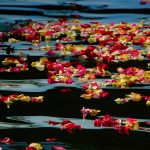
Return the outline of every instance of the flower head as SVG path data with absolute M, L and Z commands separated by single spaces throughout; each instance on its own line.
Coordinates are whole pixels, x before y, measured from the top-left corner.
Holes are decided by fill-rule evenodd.
M 41 145 L 42 144 L 36 143 L 31 143 L 30 145 L 26 147 L 26 150 L 42 150 L 43 149 Z

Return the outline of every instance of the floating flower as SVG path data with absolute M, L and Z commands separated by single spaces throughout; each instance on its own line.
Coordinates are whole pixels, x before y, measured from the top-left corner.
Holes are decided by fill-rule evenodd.
M 37 97 L 31 97 L 31 102 L 34 102 L 39 103 L 43 102 L 43 98 L 45 98 L 43 96 L 39 96 Z
M 97 98 L 95 99 L 104 98 L 108 95 L 108 92 L 104 91 L 100 88 L 100 84 L 97 82 L 92 82 L 90 83 L 84 83 L 82 84 L 82 88 L 86 93 L 87 94 L 83 94 L 79 97 L 82 97 L 86 99 Z
M 92 98 L 92 94 L 83 94 L 79 97 L 81 97 L 88 100 Z
M 131 94 L 126 96 L 128 97 L 134 101 L 140 101 L 142 98 L 141 94 L 136 94 L 138 93 L 131 92 Z
M 115 74 L 110 77 L 113 79 L 112 85 L 117 87 L 126 88 L 134 84 L 138 83 L 149 82 L 149 71 L 144 71 L 143 69 L 132 67 L 130 67 L 126 69 L 122 69 L 121 73 Z M 121 69 L 120 67 L 119 70 Z
M 147 100 L 146 102 L 146 106 L 150 106 L 150 100 Z
M 31 100 L 30 96 L 26 96 L 22 94 L 19 95 L 15 97 L 17 98 L 12 99 L 14 100 L 18 100 L 26 102 L 30 102 Z
M 97 127 L 102 127 L 100 126 L 107 127 L 116 127 L 114 126 L 118 125 L 118 121 L 114 119 L 110 116 L 109 115 L 105 115 L 100 118 L 95 119 L 93 122 L 94 126 Z
M 49 125 L 53 125 L 53 126 L 61 123 L 59 122 L 49 120 L 48 123 Z
M 44 71 L 45 69 L 45 64 L 48 63 L 48 59 L 45 57 L 41 57 L 39 61 L 33 62 L 32 61 L 31 66 L 36 68 L 36 69 L 40 71 Z
M 70 134 L 77 130 L 78 131 L 80 131 L 84 128 L 80 125 L 78 125 L 74 123 L 70 122 L 68 123 L 67 123 L 63 125 L 62 126 L 62 130 L 65 130 Z
M 129 134 L 129 131 L 132 130 L 138 130 L 139 128 L 139 121 L 135 119 L 129 118 L 125 119 L 127 120 L 115 119 L 108 115 L 105 115 L 100 118 L 95 119 L 93 122 L 94 126 L 97 127 L 110 127 L 116 130 L 121 134 Z
M 13 39 L 15 38 L 10 38 L 9 37 L 8 42 L 12 44 L 12 43 L 16 43 L 20 41 L 21 40 Z
M 46 55 L 50 56 L 54 56 L 56 53 L 52 50 L 48 50 L 46 53 Z
M 28 144 L 30 145 L 26 147 L 26 150 L 42 150 L 43 149 L 41 145 L 42 144 L 36 143 L 30 143 L 32 144 Z
M 45 67 L 45 65 L 40 62 L 32 62 L 31 66 L 36 68 L 36 69 L 40 71 L 44 71 Z
M 117 104 L 124 104 L 129 102 L 131 100 L 128 98 L 118 98 L 114 100 Z
M 6 68 L 0 68 L 1 72 L 16 72 L 27 71 L 28 70 L 27 66 L 28 68 L 28 65 L 26 61 L 27 61 L 27 59 L 22 57 L 18 58 L 10 57 L 5 58 L 2 62 L 2 65 L 9 67 L 9 68 L 4 67 Z
M 144 77 L 147 82 L 150 82 L 150 71 L 145 71 L 144 73 Z
M 6 59 L 2 61 L 2 64 L 6 66 L 14 63 L 18 63 L 20 62 L 15 59 L 16 58 L 11 57 L 7 57 L 9 58 L 4 58 Z
M 11 108 L 10 107 L 15 101 L 30 102 L 34 102 L 38 103 L 43 102 L 43 98 L 45 97 L 41 96 L 35 97 L 26 96 L 23 94 L 14 94 L 12 95 L 4 96 L 0 96 L 0 102 L 2 102 L 6 104 L 7 104 L 7 108 Z
M 115 99 L 115 102 L 118 104 L 124 104 L 129 102 L 130 101 L 138 102 L 142 100 L 146 100 L 146 105 L 149 106 L 149 104 L 150 96 L 147 96 L 133 92 L 130 93 L 132 94 L 126 94 L 124 98 L 119 98 Z
M 93 123 L 95 127 L 101 127 L 102 123 L 100 118 L 98 118 L 94 120 Z
M 92 116 L 96 116 L 100 111 L 101 110 L 91 109 L 83 107 L 81 110 L 83 119 L 83 121 L 88 114 Z
M 51 125 L 61 125 L 61 129 L 64 130 L 65 130 L 70 134 L 77 130 L 78 131 L 80 131 L 84 128 L 80 125 L 78 125 L 74 123 L 69 120 L 63 120 L 62 122 L 58 122 L 49 120 L 48 123 Z
M 139 121 L 136 119 L 131 118 L 127 118 L 126 122 L 126 126 L 130 126 L 128 127 L 133 130 L 138 130 L 139 128 Z

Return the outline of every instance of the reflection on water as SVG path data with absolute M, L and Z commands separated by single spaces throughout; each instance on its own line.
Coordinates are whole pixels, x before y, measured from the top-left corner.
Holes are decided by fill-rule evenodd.
M 12 88 L 16 87 L 20 87 L 18 86 L 22 87 L 18 84 L 14 83 L 9 83 L 11 84 L 8 83 L 6 84 L 0 84 L 0 88 L 1 86 L 4 87 L 14 87 Z
M 32 125 L 18 124 L 20 123 L 16 124 L 18 123 L 12 123 L 0 122 L 0 130 L 3 129 L 7 129 L 12 128 L 10 129 L 19 128 L 27 128 L 32 127 Z
M 99 129 L 96 127 L 94 127 L 93 122 L 93 120 L 87 119 L 86 120 L 75 118 L 63 118 L 59 117 L 45 116 L 9 116 L 11 117 L 7 117 L 7 121 L 6 123 L 5 121 L 6 125 L 8 121 L 9 125 L 8 128 L 11 126 L 10 122 L 14 122 L 17 121 L 18 123 L 16 125 L 16 128 L 23 128 L 23 125 L 22 127 L 23 123 L 26 123 L 26 126 L 29 127 L 34 127 L 32 128 L 39 126 L 37 127 L 58 127 L 59 129 L 60 125 L 52 126 L 49 125 L 48 122 L 50 120 L 52 120 L 56 122 L 61 122 L 65 120 L 69 120 L 79 125 L 82 125 L 84 129 Z M 141 124 L 142 122 L 142 127 L 143 125 L 144 124 L 148 126 L 146 127 L 150 127 L 149 120 L 147 119 L 138 119 Z M 126 118 L 122 117 L 113 117 L 116 119 L 126 120 Z M 15 123 L 12 123 L 12 125 L 15 125 Z M 21 125 L 19 126 L 17 126 L 17 125 Z M 103 129 L 103 127 L 100 128 Z M 21 123 L 22 123 L 22 124 L 18 124 Z
M 74 16 L 79 14 L 81 18 L 79 18 L 85 22 L 89 22 L 90 20 L 94 20 L 99 21 L 103 23 L 115 22 L 116 23 L 122 22 L 122 21 L 131 23 L 135 22 L 139 22 L 141 18 L 145 20 L 146 24 L 150 22 L 149 17 L 149 6 L 150 4 L 145 5 L 141 5 L 139 0 L 131 0 L 133 1 L 125 0 L 112 0 L 114 1 L 106 0 L 100 0 L 102 1 L 96 0 L 93 1 L 89 0 L 77 0 L 79 1 L 71 0 L 67 0 L 69 1 L 63 0 L 58 0 L 54 1 L 50 0 L 43 0 L 42 2 L 39 0 L 32 1 L 30 0 L 22 1 L 24 0 L 16 0 L 16 1 L 12 3 L 12 0 L 4 1 L 6 0 L 1 0 L 0 3 L 3 5 L 0 5 L 0 13 L 1 11 L 0 19 L 1 17 L 0 22 L 9 21 L 17 19 L 33 19 L 33 20 L 45 22 L 46 20 L 51 19 L 55 20 L 60 17 L 64 16 L 69 17 Z M 15 5 L 14 7 L 12 6 Z
M 65 147 L 68 150 L 95 150 L 99 150 L 100 146 L 103 149 L 108 149 L 106 150 L 112 149 L 116 150 L 117 149 L 122 149 L 124 148 L 119 146 L 121 145 L 115 145 L 111 146 L 101 142 L 101 138 L 106 139 L 108 138 L 99 134 L 104 134 L 100 131 L 94 138 L 92 132 L 95 133 L 99 131 L 97 130 L 103 130 L 102 126 L 101 129 L 89 125 L 93 124 L 92 123 L 92 120 L 85 119 L 87 120 L 83 121 L 82 119 L 68 118 L 64 118 L 45 116 L 10 116 L 12 117 L 7 117 L 7 122 L 2 122 L 0 123 L 6 127 L 2 129 L 0 125 L 0 130 L 5 129 L 11 129 L 9 130 L 10 134 L 13 130 L 21 128 L 19 129 L 23 129 L 16 133 L 20 132 L 25 134 L 19 134 L 20 138 L 23 139 L 29 139 L 25 142 L 21 142 L 23 141 L 18 140 L 18 134 L 15 140 L 15 137 L 14 139 L 15 143 L 13 144 L 8 145 L 2 144 L 0 145 L 4 148 L 9 148 L 11 150 L 15 150 L 24 149 L 28 144 L 32 142 L 40 142 L 45 149 L 48 150 L 52 148 L 52 146 L 57 145 Z M 96 141 L 99 141 L 99 144 L 93 144 L 92 142 L 90 143 L 85 140 L 81 142 L 75 138 L 78 138 L 75 136 L 74 140 L 69 141 L 69 143 L 65 141 L 65 138 L 62 142 L 62 138 L 61 136 L 57 136 L 57 141 L 55 142 L 46 142 L 47 137 L 48 138 L 56 138 L 53 134 L 48 134 L 51 127 L 52 128 L 56 127 L 52 126 L 48 125 L 48 120 L 51 120 L 59 122 L 63 120 L 70 120 L 75 123 L 78 124 L 83 125 L 83 131 L 87 129 L 89 129 L 93 131 L 91 132 L 87 132 L 89 135 L 88 135 L 91 140 L 95 138 Z M 148 141 L 149 137 L 146 135 L 140 133 L 142 132 L 138 132 L 141 136 L 134 135 L 132 132 L 131 135 L 126 136 L 131 140 L 132 139 L 132 135 L 136 137 L 139 141 L 143 138 L 144 138 L 146 143 Z M 38 135 L 38 129 L 33 132 L 31 131 L 38 127 L 41 133 L 39 134 L 44 133 L 44 137 L 43 135 Z M 148 121 L 149 120 L 143 119 L 139 119 L 140 123 L 142 123 L 142 125 Z M 41 130 L 45 128 L 45 126 L 47 131 L 48 132 L 41 132 L 43 131 Z M 59 130 L 55 130 L 58 134 L 63 131 Z M 13 121 L 15 122 L 16 121 L 20 122 L 21 121 L 22 123 L 13 123 Z M 24 128 L 28 129 L 32 128 L 32 130 L 24 130 Z M 74 137 L 73 136 L 68 134 L 70 138 Z M 123 135 L 118 136 L 122 138 L 125 136 Z M 24 125 L 23 122 L 28 123 L 26 122 L 30 123 Z M 149 132 L 148 130 L 144 130 L 143 132 Z M 86 132 L 86 131 L 82 133 L 79 135 L 86 133 Z M 82 135 L 84 136 L 82 137 L 86 139 L 86 136 Z M 11 134 L 13 138 L 15 135 Z M 109 133 L 110 137 L 113 135 Z M 126 119 L 124 118 L 117 118 L 120 119 Z M 32 134 L 35 134 L 36 132 L 37 136 Z M 136 141 L 130 141 L 134 143 Z M 29 137 L 34 137 L 33 139 Z M 42 136 L 42 139 L 39 137 Z M 115 134 L 115 136 L 119 134 Z M 36 141 L 35 141 L 35 137 L 36 137 Z M 58 125 L 55 126 L 57 127 Z M 137 132 L 139 131 L 134 131 Z

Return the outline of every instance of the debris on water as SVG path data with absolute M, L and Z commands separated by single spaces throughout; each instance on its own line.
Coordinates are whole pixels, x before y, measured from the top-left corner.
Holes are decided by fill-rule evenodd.
M 6 49 L 4 48 L 2 49 L 6 51 L 6 54 L 10 54 L 15 52 L 15 48 L 10 46 L 9 45 Z

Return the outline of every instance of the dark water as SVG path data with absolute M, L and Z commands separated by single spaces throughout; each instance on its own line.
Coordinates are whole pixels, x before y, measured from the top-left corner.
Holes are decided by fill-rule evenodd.
M 13 22 L 14 20 L 31 19 L 44 23 L 48 20 L 56 20 L 61 17 L 71 18 L 77 15 L 80 15 L 80 20 L 85 23 L 92 21 L 98 21 L 102 23 L 108 23 L 112 22 L 117 23 L 121 22 L 136 23 L 141 21 L 139 20 L 144 20 L 146 25 L 150 23 L 150 4 L 140 4 L 140 0 L 93 0 L 95 1 L 87 0 L 55 0 L 57 1 L 49 0 L 31 0 L 0 0 L 0 30 L 3 30 L 3 22 Z M 60 145 L 70 150 L 107 150 L 111 149 L 118 150 L 129 149 L 133 149 L 143 148 L 144 145 L 142 143 L 147 143 L 150 137 L 149 134 L 144 135 L 140 132 L 141 138 L 134 138 L 138 136 L 136 133 L 128 139 L 133 142 L 126 143 L 125 141 L 129 138 L 128 137 L 124 138 L 119 137 L 117 142 L 109 142 L 113 136 L 112 134 L 105 134 L 104 137 L 97 135 L 95 138 L 93 134 L 85 139 L 91 138 L 96 140 L 94 141 L 100 141 L 96 143 L 84 141 L 79 141 L 77 136 L 71 140 L 63 140 L 66 138 L 58 137 L 58 142 L 46 142 L 46 138 L 50 137 L 54 134 L 46 134 L 45 130 L 43 131 L 48 125 L 46 121 L 49 120 L 48 113 L 47 116 L 22 116 L 10 117 L 1 115 L 0 128 L 3 134 L 0 135 L 0 138 L 6 136 L 14 138 L 17 142 L 13 144 L 9 145 L 1 144 L 0 145 L 4 150 L 19 150 L 25 149 L 25 146 L 31 142 L 40 142 L 46 150 L 51 150 L 53 145 Z M 18 92 L 19 91 L 38 93 L 39 92 L 44 92 L 53 88 L 53 85 L 48 85 L 46 80 L 38 80 L 38 85 L 36 80 L 30 81 L 8 81 L 0 80 L 0 84 L 7 84 L 7 86 L 0 86 L 0 90 L 5 92 L 14 91 Z M 26 42 L 21 42 L 21 45 L 15 45 L 16 48 L 21 49 L 26 49 L 32 45 L 26 45 L 25 46 Z M 89 128 L 93 128 L 88 122 L 84 122 L 84 126 L 88 129 Z M 131 143 L 135 143 L 136 140 L 141 140 L 144 139 L 141 143 L 139 141 L 139 147 Z M 37 51 L 34 55 L 40 56 L 45 54 L 42 52 Z M 76 88 L 81 88 L 80 82 L 76 85 L 72 85 Z M 144 90 L 149 89 L 149 85 L 144 86 Z M 82 120 L 74 120 L 79 123 L 83 123 Z M 39 130 L 34 130 L 32 132 L 32 128 L 39 128 Z M 70 114 L 65 113 L 67 118 Z M 33 52 L 30 52 L 30 55 L 33 55 Z M 141 87 L 136 89 L 140 91 Z M 14 83 L 16 85 L 9 86 Z M 103 137 L 106 141 L 102 141 Z M 60 118 L 53 118 L 54 120 Z M 14 129 L 21 129 L 19 131 Z M 7 43 L 2 43 L 7 45 Z M 73 107 L 71 103 L 69 104 Z M 65 108 L 66 110 L 65 106 L 61 106 Z M 58 113 L 56 111 L 55 115 Z M 122 142 L 118 142 L 122 140 Z M 26 110 L 29 111 L 33 110 Z M 60 114 L 56 115 L 59 116 Z
M 55 1 L 51 0 L 44 0 L 41 2 L 40 0 L 36 0 L 32 1 L 28 0 L 22 1 L 24 0 L 12 0 L 4 1 L 6 0 L 1 0 L 0 3 L 0 20 L 1 22 L 14 20 L 17 19 L 33 19 L 37 21 L 46 21 L 50 19 L 56 19 L 63 16 L 70 17 L 72 16 L 70 15 L 77 15 L 77 14 L 81 15 L 81 19 L 85 22 L 94 21 L 92 20 L 98 21 L 104 23 L 114 22 L 116 23 L 123 22 L 123 21 L 131 23 L 135 22 L 139 22 L 142 18 L 145 22 L 149 23 L 149 8 L 150 8 L 149 4 L 141 5 L 139 0 L 131 0 L 133 1 L 125 0 L 111 0 L 113 1 L 105 0 L 93 0 L 95 1 L 87 0 L 66 0 L 68 1 L 59 0 Z

